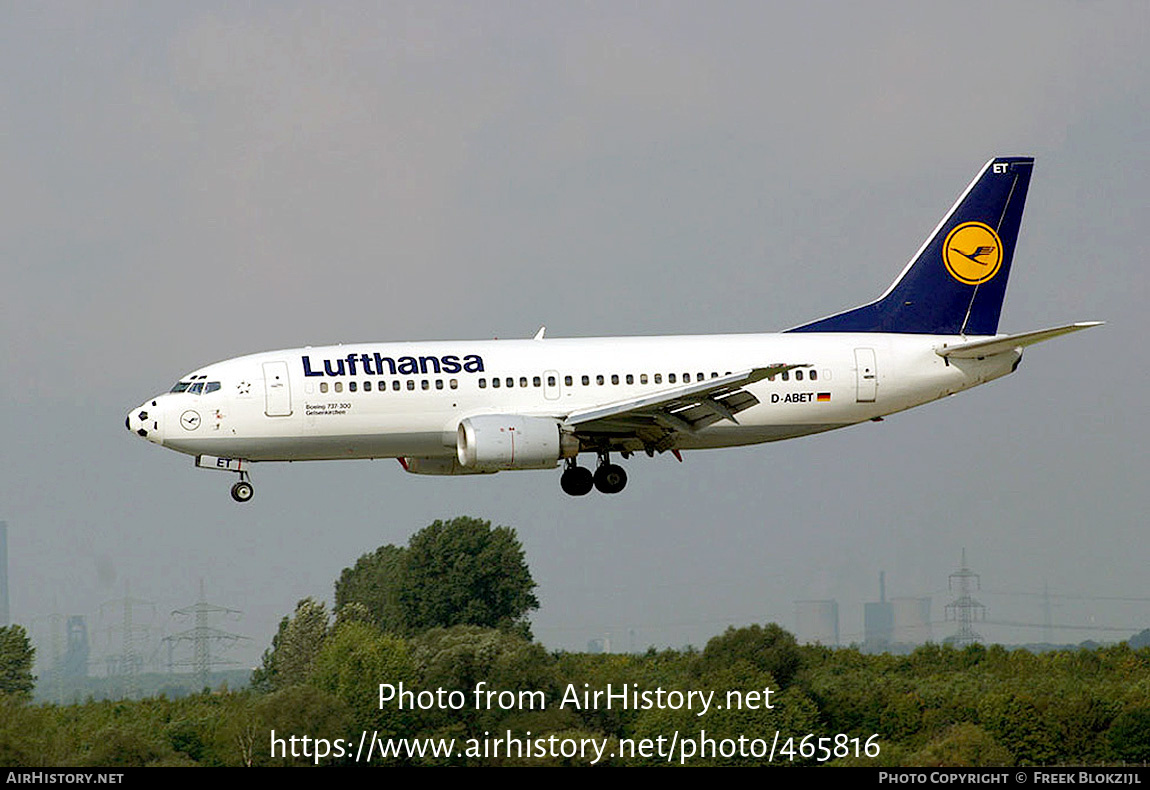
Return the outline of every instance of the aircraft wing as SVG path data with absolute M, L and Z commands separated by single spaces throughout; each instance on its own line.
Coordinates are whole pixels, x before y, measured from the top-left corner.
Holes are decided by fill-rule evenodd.
M 989 338 L 951 345 L 942 346 L 935 349 L 936 353 L 942 357 L 965 358 L 980 358 L 1006 352 L 1013 349 L 1022 348 L 1051 338 L 1100 325 L 1104 322 L 1080 322 L 1074 324 L 1020 334 Z
M 758 398 L 743 388 L 747 385 L 792 369 L 810 366 L 806 364 L 773 364 L 768 366 L 750 369 L 662 391 L 653 395 L 625 400 L 568 414 L 564 422 L 580 436 L 607 440 L 638 439 L 643 445 L 660 451 L 674 446 L 674 437 L 680 433 L 693 433 L 724 418 L 737 424 L 736 414 L 759 403 Z

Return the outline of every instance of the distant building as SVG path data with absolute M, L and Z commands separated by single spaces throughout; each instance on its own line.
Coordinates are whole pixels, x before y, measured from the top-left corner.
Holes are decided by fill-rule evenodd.
M 795 601 L 797 638 L 800 643 L 809 644 L 817 643 L 826 646 L 839 646 L 839 621 L 837 601 L 831 600 L 817 600 Z
M 904 644 L 923 644 L 932 640 L 932 633 L 930 619 L 931 599 L 927 597 L 920 598 L 904 597 L 891 599 L 894 621 L 894 642 Z
M 73 615 L 68 617 L 66 626 L 67 640 L 66 651 L 61 662 L 61 674 L 67 678 L 84 678 L 88 677 L 89 644 L 85 618 L 81 615 Z
M 587 642 L 587 652 L 591 654 L 611 653 L 611 640 L 608 635 L 607 637 L 592 639 Z
M 894 641 L 894 613 L 892 604 L 887 602 L 885 594 L 885 571 L 881 571 L 879 576 L 880 594 L 880 602 L 864 604 L 864 651 L 872 653 L 880 653 L 889 650 Z
M 894 641 L 894 611 L 892 603 L 883 601 L 864 604 L 864 651 L 876 653 L 887 651 Z

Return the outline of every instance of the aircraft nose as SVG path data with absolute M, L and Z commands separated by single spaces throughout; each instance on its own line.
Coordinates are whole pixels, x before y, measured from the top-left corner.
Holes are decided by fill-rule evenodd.
M 160 419 L 161 413 L 157 400 L 152 400 L 134 409 L 130 410 L 125 419 L 125 425 L 126 429 L 150 441 L 162 444 Z

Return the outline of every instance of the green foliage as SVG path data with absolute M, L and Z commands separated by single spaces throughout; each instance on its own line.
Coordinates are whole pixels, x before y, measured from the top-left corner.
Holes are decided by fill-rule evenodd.
M 335 584 L 335 604 L 337 613 L 353 602 L 366 608 L 371 621 L 382 630 L 402 633 L 406 631 L 404 616 L 400 604 L 400 592 L 404 579 L 407 561 L 407 549 L 388 544 L 358 558 L 353 567 L 344 569 Z
M 305 683 L 310 675 L 329 628 L 329 616 L 324 603 L 318 603 L 309 597 L 299 601 L 293 617 L 281 620 L 277 633 L 273 638 L 272 647 L 264 653 L 261 667 L 253 671 L 252 686 L 261 691 L 269 691 Z
M 352 621 L 337 625 L 325 641 L 316 659 L 310 683 L 342 701 L 347 706 L 356 722 L 357 728 L 376 731 L 381 738 L 404 735 L 412 730 L 416 717 L 409 711 L 401 711 L 394 705 L 379 706 L 379 683 L 404 684 L 406 688 L 416 687 L 417 679 L 409 646 L 402 638 L 382 632 L 372 624 Z
M 703 652 L 700 667 L 703 672 L 711 672 L 714 668 L 731 666 L 742 659 L 754 667 L 773 676 L 778 688 L 784 688 L 790 685 L 802 663 L 802 655 L 794 637 L 775 623 L 762 627 L 757 625 L 741 628 L 729 627 L 725 633 L 710 640 Z
M 518 696 L 519 692 L 543 692 L 545 699 L 554 700 L 559 698 L 559 678 L 553 657 L 539 644 L 530 642 L 517 634 L 501 630 L 463 625 L 433 629 L 413 638 L 413 660 L 424 689 L 460 690 L 467 694 L 467 703 L 462 711 L 428 711 L 423 720 L 425 724 L 437 730 L 456 724 L 462 732 L 475 733 L 494 729 L 499 721 L 509 716 L 522 717 L 524 711 L 532 712 L 532 698 Z M 482 681 L 485 691 L 510 692 L 516 696 L 515 705 L 503 708 L 496 697 L 476 708 L 471 693 Z M 538 733 L 541 725 L 529 726 L 533 716 L 529 715 L 519 723 Z M 574 717 L 564 717 L 562 726 L 570 726 Z
M 431 628 L 466 624 L 516 630 L 529 639 L 531 634 L 525 617 L 539 605 L 533 591 L 536 586 L 527 567 L 523 550 L 512 528 L 491 526 L 490 522 L 464 517 L 446 521 L 436 521 L 413 536 L 407 549 L 388 544 L 360 557 L 352 568 L 345 568 L 334 586 L 338 613 L 352 604 L 362 605 L 368 613 L 368 620 L 383 630 L 410 636 Z
M 1002 746 L 983 729 L 971 723 L 962 723 L 949 728 L 919 751 L 904 758 L 904 765 L 916 767 L 979 767 L 1012 766 L 1014 761 L 1010 751 Z
M 1145 763 L 1150 761 L 1150 705 L 1144 705 L 1123 712 L 1116 717 L 1106 734 L 1108 742 L 1116 758 L 1123 761 L 1135 763 Z
M 31 672 L 33 664 L 35 651 L 31 644 L 23 627 L 16 624 L 0 628 L 0 695 L 8 694 L 23 699 L 30 699 L 35 680 Z
M 310 685 L 293 685 L 262 697 L 255 703 L 256 735 L 252 756 L 254 765 L 311 765 L 315 760 L 302 757 L 291 757 L 291 736 L 327 739 L 346 738 L 354 729 L 355 717 L 348 705 L 330 693 Z M 284 741 L 284 746 L 273 752 L 270 748 L 272 732 L 276 739 Z M 327 759 L 324 764 L 333 764 L 333 760 Z M 303 747 L 297 746 L 297 755 Z
M 490 522 L 462 517 L 445 522 L 438 520 L 411 538 L 405 575 L 400 586 L 400 602 L 408 630 L 416 633 L 431 628 L 466 624 L 494 628 L 515 628 L 530 639 L 526 615 L 540 606 L 533 592 L 536 586 L 527 567 L 522 547 L 513 529 L 506 527 L 491 528 Z

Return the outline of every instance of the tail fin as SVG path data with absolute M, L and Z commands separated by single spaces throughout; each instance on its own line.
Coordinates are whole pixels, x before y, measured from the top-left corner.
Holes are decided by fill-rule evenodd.
M 875 332 L 962 335 L 992 335 L 996 334 L 1034 161 L 1032 157 L 998 157 L 988 161 L 888 290 L 877 301 L 788 330 L 794 332 Z

